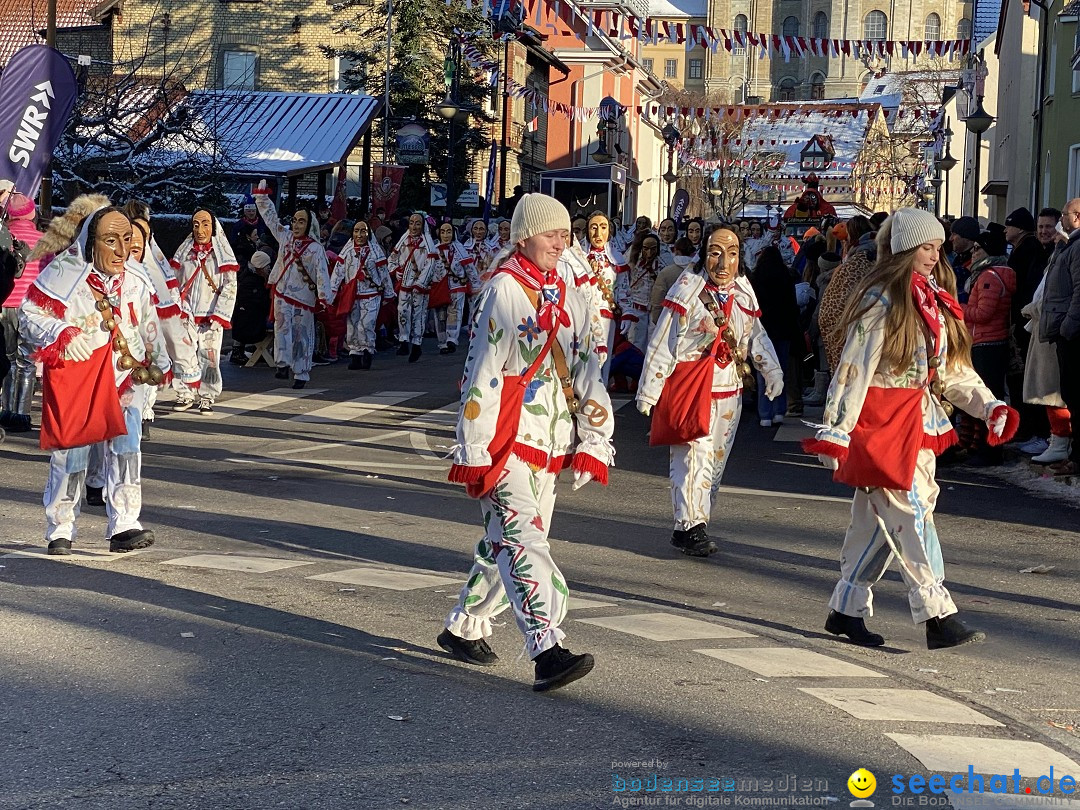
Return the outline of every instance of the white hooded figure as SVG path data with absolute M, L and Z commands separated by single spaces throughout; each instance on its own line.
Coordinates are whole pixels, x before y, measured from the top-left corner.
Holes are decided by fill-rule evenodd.
M 470 288 L 469 295 L 470 310 L 475 311 L 480 290 L 490 277 L 492 269 L 492 261 L 495 255 L 492 251 L 487 236 L 487 227 L 482 219 L 477 218 L 472 220 L 469 225 L 468 236 L 464 242 L 464 249 L 473 259 L 473 265 L 477 278 L 477 283 Z
M 388 269 L 398 291 L 398 330 L 400 345 L 397 354 L 409 356 L 409 362 L 415 362 L 421 356 L 424 331 L 427 319 L 429 297 L 432 285 L 436 279 L 437 267 L 437 249 L 426 228 L 424 215 L 419 212 L 410 215 L 408 229 L 401 238 L 388 258 Z
M 370 369 L 375 347 L 375 328 L 382 300 L 394 297 L 393 286 L 387 271 L 387 259 L 378 243 L 370 238 L 370 227 L 362 220 L 358 220 L 353 227 L 353 239 L 343 247 L 338 255 L 331 278 L 330 298 L 338 303 L 340 312 L 345 304 L 352 301 L 347 317 L 346 346 L 351 357 L 349 369 Z
M 320 240 L 319 222 L 308 209 L 297 209 L 291 220 L 292 228 L 282 225 L 263 181 L 255 193 L 256 204 L 260 215 L 281 248 L 268 280 L 274 302 L 274 322 L 276 378 L 288 379 L 290 367 L 293 375 L 293 388 L 302 389 L 309 380 L 315 346 L 315 311 L 325 308 L 330 297 L 330 280 L 327 257 Z

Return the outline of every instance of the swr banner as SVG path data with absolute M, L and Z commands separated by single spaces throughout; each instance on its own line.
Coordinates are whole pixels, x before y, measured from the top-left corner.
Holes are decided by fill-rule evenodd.
M 17 190 L 32 198 L 36 195 L 42 176 L 63 133 L 77 98 L 78 91 L 74 73 L 66 58 L 56 50 L 44 45 L 32 45 L 20 49 L 11 59 L 0 77 L 0 178 L 10 179 Z

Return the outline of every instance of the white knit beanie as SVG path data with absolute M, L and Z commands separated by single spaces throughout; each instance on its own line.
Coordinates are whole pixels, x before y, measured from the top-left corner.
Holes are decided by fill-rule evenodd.
M 251 267 L 255 269 L 264 269 L 271 264 L 271 257 L 266 253 L 262 251 L 256 251 L 252 256 L 250 260 Z
M 564 205 L 552 197 L 538 193 L 528 193 L 521 198 L 514 210 L 511 222 L 510 244 L 515 245 L 535 235 L 555 230 L 570 230 L 571 224 L 568 211 Z
M 944 228 L 935 216 L 927 210 L 912 208 L 901 208 L 892 215 L 891 220 L 890 246 L 893 254 L 903 253 L 935 240 L 944 241 L 945 237 Z

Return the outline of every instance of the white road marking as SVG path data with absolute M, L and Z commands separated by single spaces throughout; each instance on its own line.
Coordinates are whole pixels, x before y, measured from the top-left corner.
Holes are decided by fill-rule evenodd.
M 925 690 L 908 689 L 854 688 L 803 688 L 799 690 L 838 708 L 857 719 L 914 722 L 931 722 L 991 726 L 1003 726 L 999 722 L 965 705 Z
M 460 407 L 459 401 L 455 401 L 436 409 L 429 411 L 402 423 L 402 427 L 431 428 L 440 428 L 444 429 L 456 426 Z
M 824 496 L 800 493 L 763 490 L 721 485 L 718 490 L 719 493 L 789 499 L 850 504 L 852 498 L 846 497 Z
M 767 648 L 701 649 L 694 651 L 751 671 L 765 677 L 888 677 L 881 673 L 802 648 L 771 647 Z
M 190 417 L 196 420 L 219 420 L 254 411 L 265 411 L 280 405 L 291 402 L 298 398 L 324 393 L 327 389 L 306 389 L 277 388 L 264 393 L 246 395 L 214 404 L 214 410 L 208 414 L 200 413 L 197 408 L 182 412 L 172 412 L 168 415 L 175 417 Z
M 801 442 L 803 439 L 815 437 L 816 430 L 799 422 L 784 422 L 780 426 L 773 438 L 773 442 Z
M 576 596 L 571 594 L 568 605 L 568 610 L 576 610 L 619 607 L 617 602 L 604 602 Z
M 623 616 L 576 620 L 585 623 L 590 624 L 656 641 L 672 641 L 723 638 L 753 638 L 752 634 L 722 625 L 690 618 L 659 612 Z
M 205 554 L 200 554 L 166 561 L 162 564 L 190 567 L 204 568 L 251 573 L 265 573 L 313 564 L 312 562 L 290 561 L 277 558 L 271 558 L 252 556 Z
M 238 458 L 232 457 L 224 459 L 227 462 L 257 465 L 314 466 L 323 466 L 354 470 L 390 471 L 395 470 L 419 470 L 446 471 L 449 465 L 417 464 L 396 463 L 373 460 L 369 461 L 330 459 L 283 459 L 261 458 Z
M 397 571 L 371 567 L 362 567 L 307 577 L 306 579 L 381 588 L 399 591 L 413 590 L 451 584 L 461 585 L 461 578 L 449 577 L 439 572 Z
M 966 773 L 970 764 L 976 773 L 1011 775 L 1015 769 L 1030 776 L 1048 774 L 1051 767 L 1061 774 L 1076 775 L 1080 770 L 1080 766 L 1065 755 L 1037 742 L 1003 739 L 939 735 L 917 735 L 894 733 L 885 733 L 888 737 L 921 762 L 928 771 Z M 987 783 L 986 792 L 991 788 Z
M 380 391 L 373 394 L 337 403 L 292 417 L 287 421 L 310 423 L 331 423 L 348 422 L 370 413 L 385 410 L 404 401 L 423 395 L 424 392 L 410 391 Z
M 46 546 L 14 550 L 0 556 L 0 558 L 16 558 L 43 559 L 58 562 L 109 562 L 128 557 L 135 556 L 153 550 L 153 546 L 128 552 L 110 552 L 106 549 L 80 548 L 76 545 L 72 547 L 70 555 L 48 555 Z

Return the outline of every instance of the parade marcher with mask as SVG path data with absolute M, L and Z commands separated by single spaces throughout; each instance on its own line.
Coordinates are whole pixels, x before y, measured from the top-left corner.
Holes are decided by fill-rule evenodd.
M 637 395 L 637 408 L 645 415 L 653 414 L 651 442 L 670 445 L 669 471 L 674 518 L 672 544 L 688 556 L 707 556 L 718 549 L 707 533 L 714 499 L 731 451 L 741 414 L 744 380 L 751 375 L 750 360 L 766 381 L 766 394 L 771 400 L 783 393 L 783 373 L 761 322 L 757 300 L 748 279 L 739 276 L 740 250 L 738 235 L 724 227 L 711 232 L 694 266 L 683 273 L 669 291 L 651 337 Z M 682 416 L 680 403 L 695 409 L 700 429 L 694 437 L 673 429 Z M 702 390 L 691 390 L 694 369 L 703 373 L 697 380 Z
M 675 220 L 669 217 L 660 221 L 656 230 L 660 245 L 659 261 L 659 265 L 662 270 L 673 262 L 674 258 L 674 245 L 678 237 L 677 228 Z
M 493 256 L 505 250 L 509 250 L 512 246 L 510 241 L 511 225 L 509 220 L 502 219 L 495 222 L 496 233 L 488 239 L 489 250 Z
M 445 276 L 448 283 L 449 303 L 442 313 L 436 311 L 436 329 L 440 347 L 440 354 L 450 354 L 455 352 L 460 341 L 461 326 L 465 315 L 465 304 L 469 289 L 479 289 L 480 283 L 473 257 L 463 245 L 456 240 L 453 226 L 449 223 L 444 223 L 439 227 L 438 266 L 437 276 Z
M 430 291 L 437 271 L 437 250 L 427 230 L 424 215 L 418 212 L 409 217 L 407 231 L 400 239 L 388 258 L 388 269 L 398 291 L 398 335 L 400 344 L 397 355 L 409 355 L 409 362 L 416 362 L 421 355 L 424 332 L 426 326 Z
M 935 479 L 936 457 L 957 440 L 950 418 L 954 407 L 988 424 L 992 445 L 1008 442 L 1014 434 L 1019 415 L 994 396 L 970 366 L 971 342 L 955 292 L 955 276 L 939 254 L 946 234 L 939 221 L 928 211 L 904 207 L 885 220 L 877 236 L 878 260 L 873 270 L 855 289 L 838 326 L 847 337 L 831 383 L 820 428 L 802 447 L 835 473 L 833 479 L 856 487 L 850 523 L 840 555 L 841 575 L 830 600 L 825 630 L 864 646 L 881 646 L 884 637 L 868 631 L 863 619 L 873 615 L 873 587 L 896 557 L 907 591 L 913 621 L 924 624 L 930 650 L 982 640 L 985 634 L 964 626 L 944 582 L 943 558 L 933 516 L 939 489 Z
M 469 291 L 469 303 L 470 313 L 475 313 L 475 305 L 481 289 L 490 277 L 492 260 L 494 256 L 486 239 L 487 228 L 482 219 L 477 218 L 471 221 L 469 228 L 469 236 L 464 243 L 464 248 L 473 260 L 473 272 L 475 276 L 475 281 L 471 283 Z
M 579 284 L 588 284 L 596 288 L 600 295 L 593 296 L 592 329 L 597 352 L 601 354 L 603 378 L 606 385 L 610 368 L 610 351 L 614 348 L 616 320 L 619 310 L 615 296 L 615 284 L 618 274 L 626 268 L 626 260 L 611 244 L 611 222 L 603 212 L 596 211 L 588 217 L 587 227 L 588 247 L 585 257 L 591 272 L 586 279 L 579 280 Z
M 653 286 L 661 269 L 659 262 L 660 242 L 655 235 L 648 233 L 640 238 L 640 242 L 631 248 L 627 269 L 619 274 L 616 280 L 616 299 L 622 312 L 620 329 L 628 341 L 644 354 L 647 347 L 651 324 L 649 310 Z
M 330 298 L 336 302 L 337 312 L 348 312 L 346 346 L 350 355 L 349 369 L 370 369 L 375 351 L 375 327 L 382 301 L 394 297 L 393 286 L 387 270 L 387 260 L 378 244 L 370 239 L 370 227 L 362 220 L 357 220 L 352 231 L 352 240 L 344 247 L 335 264 L 330 285 Z
M 256 202 L 261 216 L 281 248 L 268 280 L 274 299 L 275 361 L 277 366 L 276 379 L 288 379 L 290 367 L 293 375 L 293 389 L 303 389 L 310 378 L 313 354 L 316 347 L 315 311 L 325 309 L 330 287 L 327 257 L 320 241 L 318 221 L 308 209 L 297 209 L 292 216 L 291 227 L 283 226 L 262 180 L 256 193 Z
M 193 387 L 178 379 L 173 382 L 178 393 L 173 410 L 182 411 L 192 408 L 197 396 L 200 413 L 210 413 L 223 385 L 220 367 L 223 331 L 230 328 L 236 293 L 236 277 L 238 266 L 231 247 L 218 220 L 208 210 L 200 209 L 191 218 L 191 233 L 177 250 L 171 262 L 179 286 L 178 293 L 182 308 L 191 320 L 201 375 L 200 385 Z
M 510 604 L 535 667 L 534 692 L 559 688 L 587 674 L 595 663 L 589 654 L 574 655 L 561 646 L 568 595 L 566 580 L 553 561 L 548 539 L 555 500 L 556 477 L 563 468 L 574 469 L 575 489 L 594 479 L 604 485 L 614 456 L 612 406 L 599 375 L 597 357 L 591 349 L 590 314 L 582 298 L 568 288 L 556 265 L 569 239 L 570 219 L 564 205 L 542 194 L 525 194 L 514 211 L 511 254 L 500 264 L 482 294 L 462 384 L 462 402 L 450 481 L 465 484 L 470 495 L 480 499 L 486 533 L 476 548 L 474 566 L 437 642 L 441 647 L 468 664 L 491 665 L 498 659 L 487 643 L 494 617 Z
M 151 546 L 155 537 L 139 523 L 142 501 L 141 478 L 141 422 L 147 385 L 162 385 L 169 369 L 168 357 L 153 352 L 159 338 L 159 325 L 150 290 L 136 273 L 125 272 L 131 243 L 132 225 L 126 216 L 98 194 L 74 199 L 54 232 L 58 242 L 64 242 L 77 226 L 81 228 L 79 237 L 39 274 L 21 307 L 20 319 L 37 350 L 35 356 L 45 367 L 41 447 L 52 450 L 44 499 L 49 555 L 68 555 L 75 538 L 90 445 L 104 440 L 108 522 L 105 534 L 114 553 Z M 77 424 L 75 414 L 86 414 Z

